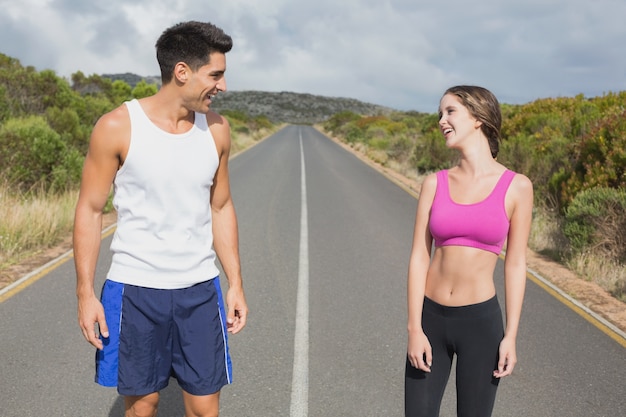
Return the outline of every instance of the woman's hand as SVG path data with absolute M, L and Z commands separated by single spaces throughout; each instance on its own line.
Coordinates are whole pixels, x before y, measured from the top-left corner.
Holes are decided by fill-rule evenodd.
M 499 354 L 498 369 L 493 371 L 493 376 L 496 378 L 501 378 L 512 374 L 514 368 L 517 362 L 516 349 L 516 344 L 514 339 L 509 337 L 505 336 L 500 344 L 499 350 Z
M 418 332 L 409 333 L 408 347 L 407 351 L 408 359 L 412 366 L 425 372 L 430 372 L 432 364 L 432 349 L 428 339 L 424 332 L 421 330 Z

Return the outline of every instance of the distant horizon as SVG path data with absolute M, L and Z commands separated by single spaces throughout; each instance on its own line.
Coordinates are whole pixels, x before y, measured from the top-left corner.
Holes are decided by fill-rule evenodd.
M 437 102 L 433 106 L 433 110 L 429 111 L 420 110 L 416 108 L 397 108 L 371 101 L 367 101 L 356 97 L 336 95 L 332 95 L 290 90 L 269 90 L 245 88 L 239 89 L 228 88 L 227 93 L 238 92 L 284 93 L 301 94 L 306 94 L 323 97 L 330 98 L 353 100 L 391 110 L 401 112 L 414 112 L 430 114 L 436 113 Z M 71 75 L 81 72 L 86 78 L 95 75 L 107 78 L 127 75 L 144 79 L 157 79 L 160 86 L 161 75 L 142 75 L 131 71 L 102 73 L 92 73 L 88 74 L 81 70 L 74 71 L 68 76 L 60 74 L 56 70 L 49 68 L 39 69 L 31 65 L 25 64 L 21 59 L 11 56 L 4 52 L 0 51 L 0 53 L 19 61 L 22 67 L 33 67 L 38 72 L 49 70 L 53 71 L 58 77 L 66 79 L 71 85 Z M 502 100 L 498 97 L 500 104 L 518 106 L 522 106 L 539 100 L 565 98 L 574 98 L 582 93 L 585 99 L 601 98 L 609 94 L 617 94 L 626 91 L 626 87 L 623 89 L 610 90 L 594 95 L 587 95 L 581 92 L 575 94 L 565 95 L 549 95 L 537 97 L 528 101 L 522 102 L 510 102 Z
M 252 89 L 233 89 L 229 88 L 225 93 L 240 93 L 249 92 L 272 93 L 278 94 L 283 93 L 297 94 L 317 96 L 334 99 L 338 99 L 355 100 L 359 102 L 376 106 L 399 112 L 414 112 L 432 114 L 437 113 L 436 109 L 432 111 L 422 111 L 415 109 L 400 109 L 373 102 L 364 101 L 353 97 L 335 96 L 320 94 L 316 94 L 308 92 L 288 91 L 287 90 L 279 91 Z M 626 88 L 622 90 L 607 91 L 599 95 L 589 96 L 580 93 L 570 95 L 550 96 L 539 97 L 523 103 L 510 103 L 499 100 L 500 104 L 518 106 L 522 106 L 540 100 L 566 98 L 574 98 L 581 94 L 587 99 L 601 98 L 609 94 L 618 94 L 626 91 Z M 125 75 L 132 75 L 143 79 L 152 78 L 162 79 L 160 75 L 145 76 L 130 72 L 121 72 L 123 73 L 99 74 L 95 74 L 103 77 Z
M 439 3 L 396 0 L 388 2 L 340 2 L 325 0 L 242 2 L 199 2 L 180 0 L 164 8 L 155 8 L 153 2 L 136 0 L 131 7 L 67 1 L 7 2 L 0 17 L 0 50 L 30 66 L 53 69 L 60 75 L 68 77 L 77 70 L 85 74 L 108 73 L 160 74 L 155 52 L 155 42 L 166 28 L 187 20 L 208 21 L 222 28 L 233 40 L 233 48 L 227 55 L 227 85 L 234 91 L 280 91 L 307 92 L 330 97 L 348 97 L 402 111 L 434 112 L 445 89 L 455 85 L 480 85 L 492 91 L 500 102 L 515 105 L 551 97 L 600 97 L 608 92 L 626 90 L 626 55 L 622 50 L 626 40 L 623 19 L 626 14 L 626 2 L 611 0 L 558 0 L 522 2 L 472 2 L 449 0 L 443 8 Z

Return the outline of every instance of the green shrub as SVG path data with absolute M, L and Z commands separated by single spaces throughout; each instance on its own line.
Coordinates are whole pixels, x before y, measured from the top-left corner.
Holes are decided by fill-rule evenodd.
M 272 129 L 274 125 L 272 123 L 269 119 L 269 118 L 263 115 L 261 115 L 253 118 L 250 122 L 251 129 L 257 131 L 265 129 Z
M 249 121 L 250 117 L 244 112 L 240 110 L 224 109 L 226 110 L 222 110 L 218 113 L 224 117 L 228 119 L 231 123 L 236 120 L 243 123 L 247 123 Z
M 521 133 L 503 140 L 497 160 L 514 171 L 528 175 L 533 182 L 538 202 L 550 209 L 561 209 L 563 202 L 562 192 L 563 184 L 571 173 L 572 160 L 571 153 L 571 141 L 563 137 L 559 132 L 548 129 L 539 134 L 533 134 Z
M 111 94 L 112 102 L 119 105 L 133 97 L 133 90 L 131 86 L 125 82 L 121 80 L 114 80 L 111 85 Z
M 62 192 L 69 191 L 76 187 L 76 185 L 80 183 L 82 171 L 82 167 L 84 162 L 84 156 L 76 149 L 69 149 L 64 155 L 62 160 L 58 165 L 54 167 L 51 174 L 48 188 L 54 192 Z
M 592 129 L 581 140 L 576 142 L 574 148 L 576 159 L 573 165 L 573 172 L 564 188 L 564 198 L 566 202 L 572 199 L 578 190 L 596 187 L 621 188 L 626 189 L 626 109 L 619 114 L 612 115 L 605 118 Z
M 446 147 L 445 140 L 438 129 L 435 128 L 418 139 L 414 152 L 414 157 L 417 169 L 419 173 L 426 173 L 446 168 L 452 165 L 458 153 Z
M 117 107 L 117 105 L 115 104 L 106 97 L 101 95 L 85 95 L 73 108 L 77 113 L 82 124 L 89 127 L 91 129 L 101 116 Z
M 158 89 L 157 84 L 149 84 L 144 80 L 140 80 L 132 90 L 132 94 L 133 98 L 137 98 L 138 99 L 142 98 L 149 97 L 157 93 Z
M 387 152 L 390 157 L 399 161 L 402 163 L 405 162 L 411 158 L 411 152 L 415 143 L 405 135 L 400 135 L 392 138 L 388 147 Z
M 0 123 L 1 123 L 10 116 L 11 110 L 11 104 L 8 96 L 6 87 L 4 85 L 0 85 Z
M 345 128 L 345 134 L 344 132 L 345 140 L 349 143 L 363 142 L 364 138 L 364 134 L 360 128 L 353 124 L 348 124 Z
M 380 137 L 370 139 L 369 144 L 373 149 L 386 151 L 389 147 L 390 141 L 388 138 Z
M 250 130 L 247 126 L 243 125 L 239 125 L 235 127 L 234 130 L 236 133 L 247 134 L 245 135 L 250 134 Z
M 343 128 L 348 125 L 355 121 L 360 120 L 361 116 L 357 114 L 350 111 L 344 111 L 334 115 L 327 120 L 324 124 L 324 129 L 328 131 L 334 135 L 345 135 L 345 132 L 343 132 Z
M 25 118 L 8 120 L 0 129 L 0 166 L 9 182 L 17 185 L 22 189 L 29 189 L 38 184 L 47 190 L 53 187 L 60 187 L 64 179 L 71 179 L 80 178 L 80 167 L 82 160 L 75 149 L 69 149 L 58 133 L 52 129 L 42 116 L 30 116 Z
M 597 252 L 626 263 L 626 190 L 603 187 L 595 187 L 583 191 L 577 194 L 565 211 L 564 234 L 569 240 L 571 249 L 576 253 L 587 252 Z
M 81 123 L 78 113 L 72 108 L 65 108 L 61 109 L 57 107 L 51 107 L 46 110 L 46 119 L 51 128 L 61 135 L 62 139 L 66 143 L 68 147 L 74 147 L 83 153 L 86 153 L 88 146 L 90 133 L 92 128 Z

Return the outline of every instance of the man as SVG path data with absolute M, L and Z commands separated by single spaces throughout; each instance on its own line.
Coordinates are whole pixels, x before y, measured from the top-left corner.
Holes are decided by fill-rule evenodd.
M 230 133 L 227 121 L 209 109 L 213 96 L 226 89 L 225 72 L 225 55 L 232 47 L 232 38 L 210 23 L 184 22 L 167 29 L 155 43 L 163 87 L 153 96 L 128 102 L 104 115 L 94 126 L 84 166 L 82 182 L 76 210 L 74 240 L 79 325 L 86 340 L 98 349 L 96 356 L 96 382 L 106 386 L 117 386 L 118 392 L 125 397 L 126 416 L 156 416 L 160 390 L 166 387 L 170 377 L 175 377 L 181 387 L 187 416 L 218 416 L 221 386 L 230 383 L 231 366 L 226 333 L 237 333 L 245 326 L 248 311 L 242 285 L 238 248 L 237 220 L 230 192 L 228 168 Z M 111 248 L 113 260 L 99 301 L 94 291 L 94 275 L 100 244 L 102 213 L 113 183 L 115 191 L 113 202 L 118 214 L 118 224 Z M 227 315 L 220 291 L 216 255 L 230 284 L 226 299 Z

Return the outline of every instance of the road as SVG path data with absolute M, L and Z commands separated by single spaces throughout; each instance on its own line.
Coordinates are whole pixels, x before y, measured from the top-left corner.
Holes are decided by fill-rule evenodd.
M 246 330 L 230 339 L 234 368 L 234 384 L 222 390 L 221 417 L 304 416 L 320 417 L 367 416 L 393 417 L 403 415 L 403 377 L 406 337 L 405 279 L 416 205 L 415 198 L 309 126 L 289 126 L 231 160 L 232 189 L 239 218 L 242 266 L 251 315 Z M 123 403 L 114 390 L 102 388 L 93 383 L 93 351 L 77 329 L 73 263 L 69 260 L 0 304 L 0 415 L 4 417 L 31 416 L 121 416 Z M 514 374 L 501 382 L 493 416 L 608 416 L 626 416 L 626 349 L 529 279 L 518 343 L 519 362 Z M 181 416 L 182 403 L 174 380 L 162 394 L 161 416 Z M 97 278 L 99 286 L 108 267 L 109 237 L 104 240 Z M 453 389 L 446 391 L 441 417 L 456 416 Z M 496 277 L 499 298 L 503 301 L 502 266 L 499 261 Z

